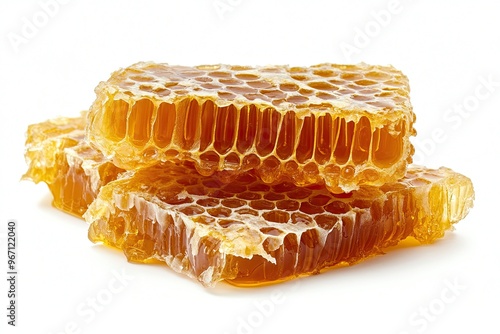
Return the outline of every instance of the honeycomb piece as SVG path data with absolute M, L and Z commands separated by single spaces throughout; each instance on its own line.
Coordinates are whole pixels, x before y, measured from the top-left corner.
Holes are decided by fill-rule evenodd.
M 123 170 L 115 166 L 99 152 L 89 146 L 84 139 L 85 135 L 85 117 L 77 118 L 60 118 L 28 126 L 25 157 L 29 167 L 23 178 L 37 183 L 45 181 L 53 195 L 53 204 L 56 208 L 79 217 L 86 211 L 88 206 L 95 198 L 101 186 L 114 179 Z
M 97 97 L 89 113 L 88 137 L 104 154 L 113 158 L 116 165 L 128 170 L 174 159 L 194 161 L 198 173 L 207 176 L 214 174 L 223 182 L 229 182 L 242 172 L 254 169 L 266 184 L 287 177 L 299 186 L 326 182 L 327 187 L 334 193 L 348 192 L 362 185 L 380 185 L 402 178 L 414 150 L 408 138 L 415 133 L 413 126 L 415 118 L 409 99 L 409 87 L 407 77 L 392 67 L 357 65 L 322 64 L 309 67 L 272 66 L 264 67 L 213 65 L 189 67 L 142 62 L 115 72 L 108 81 L 100 83 L 96 89 Z
M 168 163 L 128 172 L 119 179 L 104 186 L 84 217 L 90 225 L 89 238 L 96 243 L 103 243 L 123 250 L 128 260 L 137 262 L 164 261 L 174 270 L 196 279 L 206 286 L 212 286 L 222 279 L 236 285 L 256 285 L 285 280 L 302 275 L 313 274 L 338 264 L 351 264 L 381 252 L 383 248 L 394 245 L 408 237 L 413 237 L 422 243 L 429 243 L 442 236 L 452 225 L 466 216 L 473 203 L 474 193 L 471 180 L 446 168 L 434 170 L 417 167 L 410 168 L 405 178 L 395 183 L 378 187 L 363 187 L 358 191 L 342 194 L 331 194 L 323 184 L 300 187 L 288 182 L 271 185 L 266 184 L 252 172 L 242 174 L 231 184 L 222 184 L 213 178 L 196 174 L 193 165 Z

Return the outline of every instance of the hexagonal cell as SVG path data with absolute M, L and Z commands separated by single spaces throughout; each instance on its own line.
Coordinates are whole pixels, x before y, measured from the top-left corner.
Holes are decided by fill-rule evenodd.
M 313 205 L 308 202 L 302 202 L 299 209 L 302 212 L 308 214 L 316 214 L 324 212 L 324 209 L 320 206 Z
M 201 214 L 205 212 L 205 210 L 203 207 L 196 205 L 190 205 L 186 207 L 184 207 L 179 209 L 180 212 L 189 216 L 197 215 Z
M 240 184 L 237 182 L 233 182 L 226 185 L 220 185 L 223 191 L 233 194 L 239 194 L 245 192 L 247 189 L 248 188 L 244 185 Z
M 331 196 L 330 196 L 323 194 L 317 194 L 319 195 L 312 196 L 308 198 L 308 202 L 313 205 L 318 206 L 323 206 L 327 204 L 331 199 Z
M 235 210 L 235 213 L 242 215 L 246 215 L 259 216 L 259 215 L 258 211 L 252 209 L 246 208 L 243 208 Z
M 325 91 L 334 91 L 338 90 L 338 87 L 326 81 L 311 81 L 313 82 L 308 82 L 307 85 L 312 88 Z
M 282 182 L 272 186 L 272 188 L 275 192 L 280 193 L 287 192 L 292 190 L 296 190 L 297 188 L 293 183 L 289 182 Z
M 260 79 L 260 76 L 256 74 L 250 73 L 236 73 L 235 76 L 236 78 L 247 81 L 251 81 Z
M 215 71 L 213 72 L 209 72 L 207 75 L 211 77 L 218 78 L 230 78 L 232 77 L 232 73 L 224 71 Z
M 220 98 L 224 99 L 231 100 L 235 99 L 237 95 L 231 92 L 225 91 L 218 91 L 217 93 Z
M 218 206 L 216 207 L 215 207 L 207 209 L 207 213 L 208 213 L 215 218 L 231 217 L 232 210 L 231 209 L 219 206 Z
M 196 201 L 196 203 L 199 205 L 205 208 L 210 207 L 214 207 L 219 205 L 220 204 L 220 200 L 216 198 L 201 198 Z
M 295 212 L 291 215 L 292 223 L 295 224 L 303 224 L 310 225 L 314 224 L 314 220 L 313 219 L 310 215 L 299 212 Z
M 259 89 L 268 89 L 275 86 L 273 84 L 267 81 L 263 80 L 257 80 L 253 81 L 248 81 L 247 84 L 248 86 Z
M 272 227 L 264 227 L 259 229 L 260 231 L 261 232 L 267 235 L 278 236 L 284 233 L 282 230 Z
M 174 181 L 183 186 L 193 185 L 198 184 L 199 180 L 199 178 L 194 176 L 185 176 L 187 177 L 183 177 L 175 179 L 176 180 Z
M 333 229 L 332 228 L 339 223 L 339 218 L 336 216 L 328 214 L 321 214 L 315 216 L 314 219 L 320 228 L 327 230 Z
M 281 91 L 277 89 L 261 89 L 259 92 L 264 95 L 272 99 L 278 99 L 285 98 L 286 96 L 286 94 Z
M 236 194 L 236 197 L 245 200 L 258 200 L 263 196 L 259 193 L 251 192 L 246 192 L 242 193 Z
M 207 194 L 206 193 L 206 188 L 201 185 L 195 185 L 191 186 L 186 186 L 186 192 L 190 194 L 191 195 L 198 195 L 198 196 Z
M 215 79 L 205 76 L 201 76 L 203 77 L 198 77 L 193 79 L 200 82 L 205 82 L 203 83 L 210 82 L 211 82 Z
M 305 199 L 309 197 L 312 193 L 312 190 L 305 188 L 292 188 L 294 189 L 289 189 L 289 190 L 286 195 L 287 195 L 288 198 L 297 200 L 301 199 Z
M 279 85 L 279 89 L 283 91 L 289 91 L 291 92 L 299 90 L 300 87 L 296 84 L 292 82 L 288 83 L 283 83 Z
M 351 209 L 350 205 L 348 203 L 341 201 L 332 201 L 332 202 L 325 206 L 325 210 L 333 214 L 344 214 L 350 211 Z
M 291 95 L 286 98 L 286 101 L 291 103 L 295 103 L 299 104 L 307 102 L 310 99 L 306 96 L 296 95 Z
M 298 210 L 300 206 L 300 202 L 293 200 L 280 200 L 276 203 L 276 207 L 281 210 L 290 211 L 294 211 Z
M 270 210 L 274 209 L 275 205 L 275 203 L 271 201 L 267 200 L 254 200 L 249 203 L 249 206 L 256 210 Z
M 133 75 L 129 77 L 131 78 L 130 79 L 134 81 L 141 82 L 150 82 L 154 81 L 154 78 L 152 76 L 144 75 Z
M 266 221 L 280 223 L 287 223 L 290 219 L 290 213 L 286 212 L 287 211 L 275 210 L 271 210 L 273 211 L 268 211 L 263 213 L 262 216 Z
M 211 196 L 211 197 L 223 199 L 225 198 L 229 198 L 233 197 L 234 194 L 218 189 L 211 189 L 211 190 L 207 192 L 207 195 Z
M 252 192 L 269 192 L 271 188 L 269 185 L 261 183 L 256 183 L 248 186 L 248 190 Z
M 222 84 L 230 86 L 235 86 L 240 85 L 244 83 L 244 81 L 236 79 L 237 78 L 221 78 L 217 80 Z
M 332 70 L 328 69 L 317 69 L 313 71 L 313 74 L 318 76 L 327 78 L 335 76 L 336 74 L 337 73 Z
M 271 201 L 283 200 L 286 197 L 285 194 L 281 193 L 270 192 L 266 192 L 264 195 L 264 199 Z
M 230 199 L 223 199 L 221 202 L 222 206 L 229 208 L 238 208 L 243 206 L 246 205 L 246 202 L 242 200 L 233 198 L 228 198 Z
M 233 225 L 241 225 L 241 222 L 236 220 L 226 219 L 222 219 L 218 221 L 218 225 L 223 228 L 227 228 Z

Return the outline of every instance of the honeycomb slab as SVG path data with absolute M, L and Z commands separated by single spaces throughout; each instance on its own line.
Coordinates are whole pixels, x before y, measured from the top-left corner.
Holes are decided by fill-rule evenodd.
M 96 90 L 97 98 L 89 113 L 88 138 L 93 143 L 118 166 L 127 170 L 140 168 L 175 159 L 193 161 L 197 172 L 205 176 L 214 175 L 223 182 L 231 181 L 244 172 L 254 169 L 265 183 L 288 179 L 298 186 L 325 183 L 329 190 L 337 193 L 348 192 L 362 185 L 381 185 L 403 177 L 414 150 L 408 138 L 416 133 L 413 128 L 415 117 L 409 99 L 409 85 L 406 76 L 392 67 L 364 65 L 350 65 L 323 64 L 307 67 L 272 66 L 256 67 L 221 65 L 207 65 L 191 67 L 142 62 L 113 73 L 108 81 L 100 83 Z
M 164 164 L 129 172 L 122 177 L 103 186 L 97 198 L 90 206 L 84 217 L 90 223 L 89 237 L 93 242 L 105 244 L 122 249 L 129 260 L 139 262 L 164 261 L 174 270 L 196 279 L 206 286 L 212 286 L 222 279 L 239 286 L 249 286 L 281 281 L 299 276 L 318 273 L 323 269 L 340 264 L 352 264 L 376 254 L 408 237 L 413 237 L 422 243 L 429 243 L 441 237 L 452 225 L 466 216 L 473 203 L 474 193 L 471 181 L 466 177 L 446 168 L 435 170 L 412 166 L 402 180 L 379 187 L 364 187 L 352 193 L 332 194 L 323 184 L 300 187 L 288 182 L 271 185 L 265 183 L 253 172 L 242 174 L 229 184 L 223 184 L 214 178 L 200 175 L 191 164 Z
M 25 156 L 28 166 L 28 171 L 24 174 L 23 179 L 30 180 L 36 183 L 45 182 L 48 186 L 53 196 L 53 205 L 63 211 L 81 217 L 87 209 L 89 204 L 95 199 L 101 186 L 116 178 L 123 170 L 115 166 L 98 151 L 90 147 L 85 140 L 85 116 L 72 118 L 60 118 L 28 126 Z

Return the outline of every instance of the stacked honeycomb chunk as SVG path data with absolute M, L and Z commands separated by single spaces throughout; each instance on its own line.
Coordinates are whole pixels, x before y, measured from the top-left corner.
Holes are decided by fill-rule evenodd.
M 163 261 L 174 270 L 194 278 L 206 286 L 212 286 L 222 280 L 238 285 L 258 285 L 316 273 L 339 264 L 355 263 L 411 237 L 422 243 L 431 243 L 466 216 L 473 203 L 474 191 L 470 179 L 446 168 L 434 170 L 408 165 L 414 152 L 408 137 L 415 134 L 407 78 L 393 67 L 323 64 L 306 68 L 285 66 L 253 67 L 218 65 L 187 67 L 148 63 L 139 63 L 112 74 L 111 78 L 96 88 L 97 98 L 90 111 L 79 118 L 63 118 L 29 126 L 26 155 L 29 168 L 24 178 L 47 183 L 54 197 L 54 207 L 88 220 L 90 240 L 122 249 L 129 260 L 139 262 Z
M 404 176 L 407 163 L 411 160 L 413 149 L 408 138 L 414 134 L 413 123 L 415 119 L 409 99 L 409 87 L 407 78 L 393 67 L 324 64 L 310 67 L 275 66 L 254 68 L 250 67 L 219 65 L 187 67 L 150 63 L 139 63 L 114 73 L 110 79 L 96 87 L 97 99 L 90 110 L 89 139 L 119 166 L 126 169 L 133 169 L 175 159 L 193 161 L 199 173 L 206 176 L 214 174 L 226 182 L 246 171 L 255 169 L 262 180 L 268 184 L 286 176 L 299 186 L 324 182 L 331 191 L 339 193 L 356 189 L 361 185 L 381 185 Z
M 409 168 L 406 177 L 395 183 L 342 195 L 331 194 L 323 185 L 298 187 L 291 183 L 266 184 L 253 173 L 243 174 L 230 184 L 223 185 L 211 178 L 197 174 L 191 165 L 177 165 L 169 162 L 164 165 L 152 167 L 129 173 L 103 187 L 96 201 L 92 203 L 84 217 L 90 222 L 89 236 L 91 240 L 123 249 L 129 261 L 145 262 L 155 259 L 164 261 L 175 270 L 195 278 L 207 286 L 224 279 L 238 285 L 250 285 L 287 279 L 301 275 L 316 273 L 322 269 L 344 262 L 353 263 L 411 236 L 424 243 L 429 243 L 442 236 L 451 225 L 464 217 L 471 205 L 472 187 L 467 178 L 448 169 L 430 170 L 419 168 Z
M 47 184 L 53 195 L 53 205 L 59 209 L 77 216 L 81 217 L 98 193 L 101 186 L 116 178 L 119 173 L 124 171 L 114 165 L 98 151 L 91 148 L 85 140 L 85 117 L 76 118 L 60 118 L 28 126 L 26 146 L 26 158 L 29 168 L 23 177 L 37 183 L 42 181 Z

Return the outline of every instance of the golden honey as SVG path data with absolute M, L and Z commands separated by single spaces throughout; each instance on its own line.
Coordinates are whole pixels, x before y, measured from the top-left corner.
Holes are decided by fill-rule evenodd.
M 23 178 L 46 183 L 54 196 L 53 205 L 59 209 L 85 219 L 90 224 L 88 234 L 91 241 L 122 249 L 129 261 L 148 263 L 162 261 L 177 272 L 187 275 L 210 287 L 223 280 L 238 286 L 256 286 L 318 273 L 332 267 L 359 262 L 405 240 L 413 239 L 421 243 L 432 243 L 468 214 L 473 204 L 474 190 L 470 179 L 447 168 L 431 169 L 410 165 L 414 151 L 409 139 L 416 133 L 413 127 L 415 116 L 410 105 L 408 80 L 401 72 L 389 66 L 323 64 L 307 67 L 273 66 L 256 67 L 221 65 L 206 65 L 191 67 L 152 63 L 138 63 L 114 73 L 96 88 L 97 98 L 88 112 L 77 118 L 60 118 L 28 126 L 25 157 L 29 167 Z
M 114 179 L 123 170 L 115 166 L 98 151 L 90 147 L 85 140 L 85 117 L 60 118 L 28 126 L 25 157 L 29 167 L 23 178 L 37 183 L 45 181 L 53 195 L 53 205 L 61 210 L 79 217 L 86 211 L 88 206 L 95 198 L 101 186 Z
M 441 237 L 455 223 L 465 217 L 472 205 L 474 194 L 471 180 L 446 168 L 434 170 L 411 166 L 404 178 L 397 182 L 386 184 L 379 188 L 367 187 L 351 193 L 333 194 L 323 185 L 300 187 L 288 182 L 268 185 L 252 172 L 242 174 L 229 184 L 223 184 L 212 177 L 199 175 L 192 164 L 165 163 L 125 174 L 122 178 L 105 185 L 84 216 L 90 224 L 89 235 L 90 240 L 122 249 L 129 260 L 139 262 L 164 261 L 174 270 L 197 279 L 206 286 L 211 286 L 223 279 L 237 285 L 255 285 L 284 280 L 303 275 L 309 275 L 339 264 L 354 263 L 381 252 L 384 248 L 395 245 L 409 236 L 423 243 L 429 243 Z

